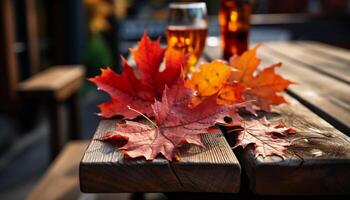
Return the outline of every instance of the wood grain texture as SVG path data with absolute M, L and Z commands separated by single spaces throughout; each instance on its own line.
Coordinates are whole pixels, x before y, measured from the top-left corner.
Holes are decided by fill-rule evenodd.
M 72 93 L 76 92 L 81 85 L 84 79 L 85 71 L 83 67 L 78 65 L 79 66 L 54 66 L 39 73 L 33 76 L 27 80 L 19 84 L 18 91 L 23 95 L 53 95 L 56 99 L 60 100 L 64 100 L 69 97 Z
M 290 86 L 287 91 L 290 93 L 300 101 L 334 126 L 346 134 L 350 135 L 350 97 L 349 93 L 350 89 L 349 85 L 312 69 L 305 67 L 300 63 L 285 59 L 279 56 L 265 48 L 270 43 L 266 43 L 258 50 L 258 57 L 262 59 L 262 62 L 259 68 L 260 70 L 264 67 L 280 61 L 284 64 L 281 68 L 277 69 L 277 72 L 290 80 L 297 82 L 299 84 Z M 221 57 L 220 47 L 207 47 L 205 50 L 206 55 L 211 59 L 217 59 Z
M 27 200 L 48 200 L 46 199 L 55 200 L 74 200 L 78 199 L 80 195 L 79 186 L 79 180 L 78 176 L 79 170 L 79 163 L 89 142 L 85 141 L 75 141 L 69 143 L 53 163 L 45 174 L 41 179 L 32 192 L 28 195 Z
M 181 160 L 170 162 L 162 158 L 158 158 L 152 161 L 146 161 L 143 159 L 125 159 L 122 153 L 114 147 L 102 142 L 96 140 L 92 140 L 80 164 L 80 184 L 82 192 L 93 193 L 99 193 L 103 192 L 107 193 L 130 192 L 185 192 L 238 192 L 240 185 L 240 166 L 235 156 L 222 134 L 211 134 L 203 136 L 204 149 L 194 146 L 184 146 L 181 150 Z M 115 129 L 117 120 L 102 120 L 99 125 L 94 138 L 98 138 L 107 131 Z
M 252 148 L 245 149 L 240 157 L 239 155 L 242 166 L 246 171 L 249 177 L 251 190 L 258 194 L 265 195 L 320 195 L 329 194 L 333 195 L 350 194 L 350 138 L 340 132 L 289 96 L 285 96 L 290 105 L 284 104 L 273 109 L 273 113 L 268 116 L 272 121 L 282 121 L 286 126 L 296 128 L 298 133 L 288 138 L 292 143 L 285 155 L 285 159 L 275 156 L 269 156 L 264 159 L 261 155 L 256 159 Z
M 309 48 L 304 47 L 301 43 L 302 42 L 297 43 L 293 42 L 270 42 L 265 44 L 265 49 L 267 49 L 277 56 L 281 57 L 285 60 L 291 61 L 300 65 L 301 66 L 306 67 L 318 72 L 323 73 L 340 81 L 350 84 L 350 67 L 349 63 L 340 62 L 339 59 L 336 59 L 316 51 Z M 323 49 L 320 45 L 317 49 L 321 49 L 320 52 Z

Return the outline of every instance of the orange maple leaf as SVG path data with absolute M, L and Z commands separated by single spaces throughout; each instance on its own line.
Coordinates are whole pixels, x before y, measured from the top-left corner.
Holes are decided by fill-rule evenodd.
M 259 45 L 254 48 L 247 51 L 240 56 L 235 56 L 230 59 L 229 64 L 234 70 L 230 79 L 231 82 L 237 82 L 243 85 L 246 89 L 244 95 L 245 100 L 254 100 L 254 104 L 262 109 L 269 112 L 272 105 L 278 105 L 282 103 L 286 103 L 286 101 L 283 97 L 278 95 L 278 93 L 283 92 L 292 82 L 275 73 L 275 67 L 281 67 L 282 63 L 277 63 L 265 68 L 260 72 L 254 75 L 260 63 L 260 59 L 256 57 L 256 52 L 259 46 Z
M 242 101 L 242 98 L 241 98 L 244 88 L 238 84 L 234 83 L 228 83 L 228 79 L 230 78 L 232 70 L 228 65 L 221 61 L 213 61 L 213 62 L 200 65 L 199 71 L 192 73 L 191 79 L 186 80 L 185 86 L 195 91 L 193 98 L 192 98 L 190 106 L 194 107 L 200 104 L 204 100 L 209 97 L 213 95 L 217 95 L 217 104 L 231 104 Z
M 244 83 L 248 83 L 254 78 L 253 74 L 258 67 L 261 61 L 260 59 L 256 57 L 256 52 L 259 46 L 260 45 L 256 46 L 256 47 L 245 52 L 240 56 L 232 56 L 229 61 L 229 65 L 237 69 L 232 72 L 232 78 L 233 80 L 244 84 Z

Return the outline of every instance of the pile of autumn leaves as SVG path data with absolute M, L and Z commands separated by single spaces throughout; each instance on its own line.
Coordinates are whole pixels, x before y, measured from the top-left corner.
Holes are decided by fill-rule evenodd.
M 271 106 L 286 103 L 285 98 L 276 94 L 283 91 L 292 83 L 278 75 L 274 71 L 276 67 L 280 67 L 281 63 L 265 68 L 261 72 L 255 73 L 260 61 L 256 56 L 257 47 L 246 52 L 241 57 L 232 57 L 228 63 L 219 60 L 209 63 L 201 64 L 198 71 L 192 73 L 190 77 L 184 75 L 182 68 L 186 63 L 186 55 L 170 48 L 166 49 L 162 48 L 159 41 L 152 41 L 145 33 L 135 49 L 131 49 L 131 54 L 136 64 L 136 69 L 131 68 L 124 58 L 122 58 L 123 73 L 119 75 L 109 68 L 101 69 L 101 75 L 90 79 L 100 89 L 108 93 L 112 97 L 109 101 L 100 105 L 100 116 L 107 118 L 118 116 L 123 116 L 126 121 L 116 125 L 116 129 L 105 134 L 100 140 L 110 142 L 126 141 L 123 146 L 119 147 L 130 158 L 143 157 L 149 161 L 160 155 L 169 160 L 179 156 L 178 149 L 183 143 L 187 143 L 204 146 L 201 140 L 201 134 L 214 134 L 220 132 L 212 130 L 218 124 L 229 126 L 240 126 L 239 131 L 231 134 L 238 134 L 236 145 L 244 148 L 249 144 L 255 144 L 255 154 L 265 156 L 274 154 L 282 156 L 283 152 L 290 143 L 285 139 L 276 137 L 276 133 L 284 135 L 294 132 L 291 128 L 286 128 L 280 124 L 276 126 L 270 124 L 265 118 L 248 120 L 243 119 L 239 114 L 239 109 L 244 109 L 255 115 L 254 106 L 269 112 Z M 149 121 L 132 120 L 141 116 Z M 224 122 L 227 117 L 231 118 L 230 123 Z

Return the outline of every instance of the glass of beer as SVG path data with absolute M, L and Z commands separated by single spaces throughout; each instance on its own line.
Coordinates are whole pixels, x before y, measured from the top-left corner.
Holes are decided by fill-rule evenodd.
M 221 36 L 223 52 L 223 59 L 227 60 L 234 55 L 240 55 L 248 49 L 248 44 L 250 24 L 250 17 L 252 10 L 252 3 L 248 0 L 223 0 L 220 9 L 218 18 L 221 31 Z
M 208 30 L 208 21 L 206 4 L 202 2 L 197 2 L 195 3 L 171 3 L 169 6 L 168 24 L 167 28 L 166 33 L 168 48 L 174 48 L 178 50 L 182 51 L 188 55 L 188 61 L 187 66 L 184 67 L 185 72 L 189 72 L 194 71 L 196 65 L 204 49 Z

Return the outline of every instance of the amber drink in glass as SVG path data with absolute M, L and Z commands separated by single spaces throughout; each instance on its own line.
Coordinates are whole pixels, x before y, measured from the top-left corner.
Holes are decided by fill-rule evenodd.
M 208 30 L 207 15 L 206 3 L 171 3 L 169 6 L 168 24 L 166 32 L 167 42 L 169 48 L 174 48 L 178 50 L 182 51 L 188 55 L 188 63 L 184 70 L 187 72 L 193 71 L 204 49 Z

